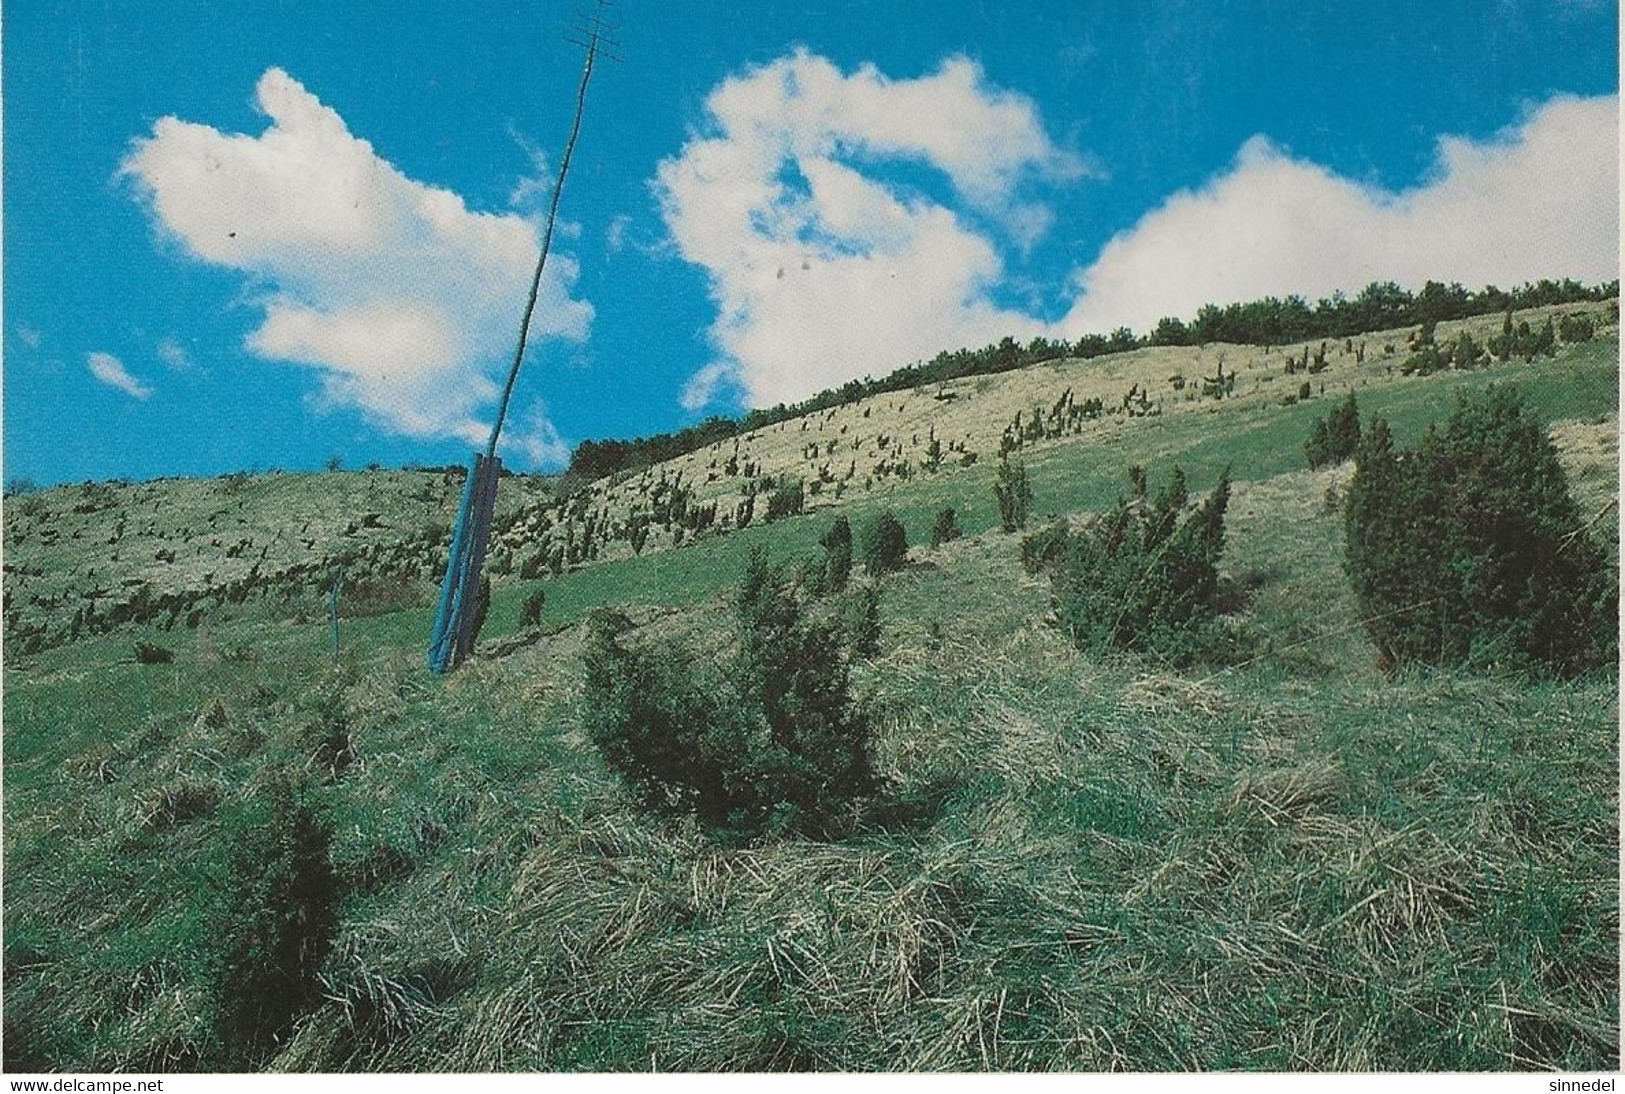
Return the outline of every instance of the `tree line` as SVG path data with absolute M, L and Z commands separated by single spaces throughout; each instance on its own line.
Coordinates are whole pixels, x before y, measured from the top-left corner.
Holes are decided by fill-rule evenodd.
M 1542 280 L 1507 291 L 1491 286 L 1475 292 L 1460 285 L 1429 281 L 1415 294 L 1391 281 L 1370 283 L 1352 298 L 1340 292 L 1311 305 L 1299 295 L 1201 307 L 1190 322 L 1167 316 L 1142 336 L 1123 326 L 1107 334 L 1087 333 L 1074 342 L 1040 336 L 1023 345 L 1010 336 L 982 348 L 943 351 L 930 360 L 904 366 L 882 378 L 854 379 L 797 403 L 754 409 L 738 418 L 714 416 L 684 429 L 632 440 L 583 440 L 573 451 L 568 473 L 588 481 L 666 461 L 715 443 L 797 417 L 853 403 L 867 397 L 970 377 L 996 374 L 1062 358 L 1092 358 L 1148 346 L 1181 346 L 1220 342 L 1273 346 L 1289 342 L 1344 337 L 1369 331 L 1420 325 L 1550 305 L 1617 298 L 1619 280 L 1591 286 L 1572 280 Z

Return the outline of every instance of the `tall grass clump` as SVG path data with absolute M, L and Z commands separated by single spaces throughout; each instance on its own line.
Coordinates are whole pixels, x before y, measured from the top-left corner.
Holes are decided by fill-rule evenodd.
M 679 647 L 648 648 L 631 643 L 626 617 L 601 612 L 590 622 L 585 657 L 585 717 L 587 731 L 609 768 L 623 780 L 642 810 L 660 814 L 691 814 L 720 834 L 746 836 L 794 831 L 820 839 L 838 835 L 848 824 L 854 804 L 876 787 L 871 755 L 873 732 L 867 712 L 853 699 L 839 626 L 809 617 L 797 587 L 754 555 L 735 599 L 737 640 L 731 663 L 722 674 L 701 671 L 696 659 Z
M 1073 532 L 1058 524 L 1040 531 L 1022 551 L 1031 568 L 1050 571 L 1060 622 L 1082 651 L 1100 654 L 1116 650 L 1144 653 L 1175 665 L 1224 654 L 1228 641 L 1218 611 L 1218 561 L 1224 545 L 1224 516 L 1230 494 L 1228 471 L 1203 502 L 1181 519 L 1189 499 L 1185 476 L 1177 468 L 1164 489 L 1149 503 L 1142 496 L 1122 502 L 1081 531 Z
M 1369 633 L 1383 664 L 1475 665 L 1530 670 L 1542 675 L 1570 676 L 1617 660 L 1617 581 L 1603 549 L 1592 539 L 1573 498 L 1555 448 L 1543 425 L 1528 415 L 1514 390 L 1493 386 L 1481 394 L 1462 396 L 1443 430 L 1431 426 L 1414 450 L 1396 447 L 1385 421 L 1377 420 L 1359 450 L 1345 514 L 1346 568 Z

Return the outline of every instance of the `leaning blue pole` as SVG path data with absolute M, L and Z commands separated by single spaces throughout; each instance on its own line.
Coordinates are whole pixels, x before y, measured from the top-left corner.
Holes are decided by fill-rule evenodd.
M 427 653 L 428 669 L 438 674 L 453 670 L 472 652 L 478 608 L 480 574 L 488 543 L 501 464 L 496 455 L 498 440 L 525 351 L 544 266 L 550 250 L 562 188 L 580 130 L 588 84 L 599 45 L 599 26 L 595 21 L 589 37 L 573 123 L 554 186 L 539 257 L 524 310 L 517 349 L 505 383 L 486 451 L 473 457 L 458 508 L 449 555 Z
M 488 544 L 490 528 L 501 464 L 498 458 L 477 454 L 472 458 L 460 502 L 427 655 L 427 664 L 431 671 L 442 674 L 454 668 L 471 654 L 475 637 L 473 626 L 477 615 L 480 574 Z

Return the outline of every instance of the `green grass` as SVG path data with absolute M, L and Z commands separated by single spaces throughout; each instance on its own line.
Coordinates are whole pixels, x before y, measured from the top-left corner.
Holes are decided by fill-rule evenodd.
M 1329 396 L 1306 405 L 1150 419 L 1111 450 L 1056 443 L 1027 452 L 1039 512 L 1074 513 L 1110 503 L 1134 461 L 1158 479 L 1179 462 L 1201 492 L 1227 463 L 1236 478 L 1224 567 L 1246 591 L 1236 619 L 1260 637 L 1255 661 L 1177 674 L 1138 659 L 1086 660 L 1047 622 L 1048 586 L 1020 571 L 1015 538 L 993 532 L 992 468 L 980 465 L 851 500 L 854 524 L 889 505 L 909 527 L 915 559 L 883 586 L 881 656 L 854 669 L 880 726 L 878 758 L 900 804 L 849 841 L 720 845 L 692 826 L 638 816 L 580 734 L 578 633 L 565 626 L 599 603 L 636 604 L 644 641 L 715 646 L 725 598 L 754 547 L 786 560 L 811 554 L 831 517 L 827 511 L 547 580 L 546 634 L 502 657 L 479 657 L 444 679 L 422 669 L 429 605 L 343 623 L 343 651 L 334 665 L 325 621 L 288 622 L 253 604 L 218 614 L 208 633 L 132 631 L 46 651 L 6 666 L 6 1069 L 187 1069 L 214 1065 L 210 956 L 231 858 L 275 768 L 306 770 L 346 886 L 341 938 L 323 973 L 327 997 L 263 1063 L 276 1068 L 336 1070 L 945 1069 L 1613 1070 L 1619 1064 L 1617 676 L 1557 684 L 1449 673 L 1380 674 L 1359 631 L 1341 571 L 1341 528 L 1322 500 L 1337 474 L 1302 471 L 1301 442 Z M 1511 378 L 1553 419 L 1613 414 L 1618 370 L 1612 341 L 1544 365 L 1400 382 L 1360 393 L 1362 416 L 1387 415 L 1403 439 L 1446 415 L 1452 388 Z M 310 762 L 304 738 L 330 692 L 346 715 L 357 761 L 336 779 Z M 499 585 L 484 638 L 488 649 L 515 630 L 527 584 Z M 920 550 L 936 508 L 954 504 L 968 537 L 935 551 Z M 172 665 L 134 664 L 135 637 L 174 647 Z M 1617 498 L 1615 471 L 1602 462 L 1587 471 L 1597 491 Z

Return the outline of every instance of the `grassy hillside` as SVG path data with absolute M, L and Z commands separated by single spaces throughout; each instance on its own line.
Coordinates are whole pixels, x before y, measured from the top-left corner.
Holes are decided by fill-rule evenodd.
M 785 560 L 809 553 L 831 519 L 827 510 L 633 556 L 616 541 L 600 560 L 541 582 L 501 579 L 477 659 L 443 680 L 422 671 L 427 602 L 344 621 L 336 664 L 313 592 L 305 615 L 264 596 L 207 604 L 197 627 L 134 622 L 5 664 L 5 1064 L 9 1070 L 222 1067 L 213 983 L 234 851 L 259 824 L 277 770 L 304 771 L 342 884 L 342 926 L 318 1001 L 261 1063 L 287 1069 L 1611 1069 L 1619 1066 L 1618 676 L 1552 684 L 1442 672 L 1384 675 L 1376 668 L 1341 571 L 1341 521 L 1326 502 L 1349 472 L 1302 470 L 1307 426 L 1346 388 L 1409 439 L 1446 414 L 1454 390 L 1510 381 L 1549 422 L 1586 513 L 1602 513 L 1617 496 L 1617 334 L 1544 362 L 1405 379 L 1375 350 L 1327 369 L 1325 396 L 1282 406 L 1280 367 L 1226 358 L 1241 378 L 1225 400 L 1173 398 L 1169 373 L 1207 367 L 1218 350 L 1167 350 L 1011 375 L 955 398 L 883 396 L 805 427 L 844 437 L 892 407 L 886 433 L 964 439 L 979 461 L 843 489 L 840 506 L 858 522 L 885 506 L 901 514 L 915 544 L 907 570 L 884 580 L 881 654 L 853 669 L 880 722 L 879 761 L 894 790 L 852 839 L 722 844 L 694 827 L 640 816 L 581 733 L 580 616 L 595 604 L 629 604 L 643 642 L 724 644 L 725 601 L 753 547 Z M 1092 419 L 1082 431 L 1023 444 L 1038 513 L 1079 514 L 1111 503 L 1133 462 L 1159 477 L 1179 463 L 1200 493 L 1229 465 L 1236 481 L 1223 566 L 1237 591 L 1233 622 L 1258 635 L 1257 657 L 1234 667 L 1176 673 L 1142 659 L 1087 660 L 1049 622 L 1049 588 L 1020 569 L 1015 538 L 997 533 L 991 483 L 1000 434 L 1016 409 L 1161 378 L 1162 415 Z M 431 504 L 407 477 L 389 500 L 329 500 L 334 542 L 363 510 L 399 530 L 451 515 L 451 484 Z M 122 508 L 214 513 L 218 483 L 136 486 Z M 802 429 L 793 421 L 741 446 L 775 476 L 800 465 Z M 251 480 L 241 491 L 285 489 L 290 512 L 361 476 Z M 532 520 L 571 518 L 505 484 L 516 554 Z M 934 550 L 918 545 L 938 507 L 954 505 L 969 536 Z M 518 631 L 519 601 L 540 583 L 548 592 L 543 628 Z M 588 508 L 633 505 L 640 478 L 595 487 Z M 129 654 L 137 637 L 173 648 L 173 663 L 139 665 Z M 113 535 L 112 511 L 84 516 L 79 542 Z M 347 765 L 319 750 L 336 726 L 349 737 Z M 35 565 L 16 538 L 7 506 L 7 565 Z M 702 482 L 713 454 L 695 453 L 683 475 Z M 715 496 L 740 496 L 725 474 L 705 487 Z M 69 566 L 100 568 L 89 546 Z
M 810 512 L 891 504 L 923 508 L 931 496 L 965 496 L 974 525 L 991 524 L 993 504 L 982 483 L 1005 448 L 1030 461 L 1078 460 L 1077 445 L 1101 455 L 1132 448 L 1145 463 L 1205 441 L 1192 458 L 1224 460 L 1234 448 L 1239 473 L 1250 477 L 1298 466 L 1303 434 L 1326 400 L 1354 391 L 1378 408 L 1432 407 L 1442 391 L 1469 378 L 1401 376 L 1410 331 L 1385 331 L 1337 341 L 1281 346 L 1152 347 L 1086 360 L 1075 359 L 871 398 L 765 428 L 631 475 L 617 475 L 558 497 L 546 480 L 516 476 L 500 491 L 488 572 L 500 588 L 540 576 L 591 573 L 594 563 L 630 558 L 633 520 L 649 520 L 645 555 L 725 537 L 739 526 L 739 508 L 751 497 L 760 526 L 772 484 L 802 481 Z M 323 475 L 225 476 L 214 480 L 60 487 L 15 501 L 5 512 L 5 635 L 15 654 L 150 622 L 172 632 L 246 603 L 276 606 L 284 616 L 318 616 L 334 569 L 343 568 L 350 586 L 349 609 L 359 614 L 431 601 L 461 480 L 442 472 L 370 471 Z M 1556 419 L 1583 413 L 1607 378 L 1599 374 L 1592 387 L 1530 385 L 1543 412 Z M 1537 325 L 1551 315 L 1586 314 L 1617 339 L 1608 303 L 1579 303 L 1528 310 L 1519 316 Z M 1499 316 L 1439 324 L 1441 344 L 1466 329 L 1482 341 L 1499 330 Z M 686 574 L 707 569 L 703 558 L 676 561 L 656 581 L 659 588 L 688 589 Z M 1100 491 L 1045 498 L 1041 480 L 1039 503 L 1061 512 L 1101 502 Z M 1114 489 L 1122 471 L 1112 456 L 1083 458 Z M 1202 395 L 1202 377 L 1234 377 L 1222 399 Z M 1515 366 L 1486 370 L 1525 381 L 1551 368 Z M 1314 374 L 1286 370 L 1324 349 L 1324 368 Z M 707 524 L 694 519 L 702 509 L 715 513 Z
M 14 652 L 25 653 L 137 623 L 155 622 L 167 631 L 182 623 L 192 628 L 224 606 L 254 599 L 282 601 L 289 615 L 320 610 L 315 594 L 342 568 L 353 587 L 407 585 L 406 601 L 420 600 L 439 553 L 441 566 L 462 480 L 443 471 L 372 471 L 224 476 L 210 480 L 172 480 L 143 483 L 93 483 L 60 487 L 11 499 L 5 513 L 5 632 Z M 544 480 L 520 477 L 506 481 L 495 519 L 500 523 L 552 496 Z

